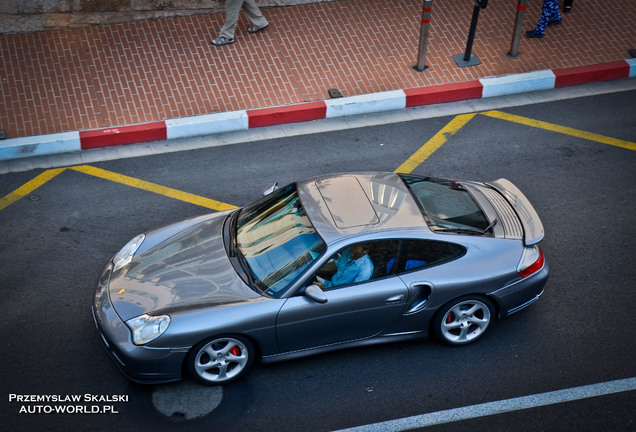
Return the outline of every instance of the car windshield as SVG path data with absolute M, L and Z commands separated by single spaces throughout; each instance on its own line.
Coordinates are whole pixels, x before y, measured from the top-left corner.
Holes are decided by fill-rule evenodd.
M 401 177 L 414 196 L 424 215 L 431 230 L 445 232 L 454 232 L 480 234 L 487 232 L 491 225 L 480 207 L 468 191 L 459 183 L 454 181 L 405 175 L 401 175 Z
M 240 253 L 249 266 L 254 285 L 269 296 L 280 297 L 288 286 L 315 260 L 326 250 L 326 246 L 307 216 L 297 193 L 296 184 L 291 184 L 242 209 L 238 217 L 236 228 L 236 244 Z

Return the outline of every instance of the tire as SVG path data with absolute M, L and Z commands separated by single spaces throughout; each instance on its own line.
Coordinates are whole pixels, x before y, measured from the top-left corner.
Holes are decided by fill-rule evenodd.
M 478 296 L 463 296 L 448 303 L 439 310 L 434 318 L 433 331 L 437 339 L 446 344 L 456 346 L 465 345 L 473 342 L 482 337 L 491 326 L 495 317 L 495 310 L 492 302 L 484 297 Z
M 203 384 L 212 386 L 227 384 L 244 376 L 254 361 L 255 349 L 252 343 L 244 337 L 232 335 L 234 336 L 220 336 L 205 340 L 194 346 L 187 357 L 187 368 L 192 377 Z

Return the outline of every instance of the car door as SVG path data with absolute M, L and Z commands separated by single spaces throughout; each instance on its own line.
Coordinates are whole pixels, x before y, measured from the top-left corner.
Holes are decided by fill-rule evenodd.
M 319 303 L 304 295 L 300 295 L 289 298 L 281 309 L 277 321 L 277 333 L 280 352 L 286 352 L 351 341 L 376 336 L 402 316 L 408 295 L 408 289 L 399 277 L 387 274 L 387 262 L 397 251 L 397 241 L 372 242 L 369 254 L 373 262 L 374 272 L 369 280 L 362 282 L 355 282 L 323 290 L 328 300 L 324 303 Z

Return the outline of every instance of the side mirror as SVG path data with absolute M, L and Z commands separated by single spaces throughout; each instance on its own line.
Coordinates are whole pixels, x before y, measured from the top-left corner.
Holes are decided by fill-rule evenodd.
M 326 295 L 322 289 L 314 284 L 307 287 L 305 291 L 304 295 L 314 301 L 321 304 L 327 303 L 328 299 Z
M 267 187 L 263 192 L 263 196 L 266 196 L 272 193 L 277 190 L 278 190 L 279 186 L 278 182 L 277 182 Z

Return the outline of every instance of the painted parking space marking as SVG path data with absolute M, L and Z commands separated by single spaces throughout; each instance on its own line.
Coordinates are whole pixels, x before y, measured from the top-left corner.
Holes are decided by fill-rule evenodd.
M 222 211 L 237 208 L 236 206 L 164 186 L 102 169 L 86 165 L 65 168 L 51 169 L 43 172 L 19 188 L 0 199 L 0 211 L 16 201 L 32 192 L 39 187 L 68 169 L 96 177 L 144 190 L 213 210 Z
M 126 185 L 165 196 L 214 210 L 221 211 L 237 208 L 237 207 L 229 204 L 178 190 L 128 176 L 86 165 L 71 167 L 70 169 L 96 177 Z
M 401 165 L 394 171 L 397 173 L 410 173 L 422 163 L 451 137 L 467 124 L 476 114 L 465 114 L 457 116 L 452 120 L 426 143 L 419 149 Z
M 506 113 L 494 110 L 492 111 L 482 112 L 479 114 L 486 116 L 529 126 L 580 138 L 601 143 L 636 151 L 636 143 L 609 137 L 573 128 L 563 126 Z
M 0 199 L 0 210 L 2 210 L 21 198 L 27 195 L 64 171 L 65 171 L 65 168 L 60 168 L 58 169 L 50 169 L 40 174 L 33 179 L 9 194 Z
M 477 113 L 480 115 L 521 124 L 528 126 L 558 133 L 564 134 L 583 139 L 610 145 L 630 150 L 636 150 L 636 143 L 632 142 L 555 124 L 494 110 Z M 454 135 L 472 119 L 476 114 L 465 114 L 457 116 L 394 171 L 397 173 L 410 173 L 420 165 L 448 140 L 452 136 Z
M 402 431 L 431 426 L 450 423 L 494 415 L 574 401 L 636 390 L 636 377 L 577 387 L 532 395 L 486 403 L 425 414 L 366 425 L 341 430 L 336 432 L 369 432 Z
M 636 150 L 636 143 L 605 136 L 581 130 L 494 110 L 477 113 L 463 114 L 455 117 L 394 171 L 401 173 L 411 173 L 478 114 L 492 118 L 508 121 L 528 126 L 614 146 L 630 150 Z M 222 211 L 237 208 L 236 206 L 135 178 L 87 165 L 80 165 L 71 167 L 52 169 L 45 171 L 19 188 L 0 199 L 0 211 L 32 192 L 39 187 L 68 169 L 96 177 L 126 185 L 217 211 Z

